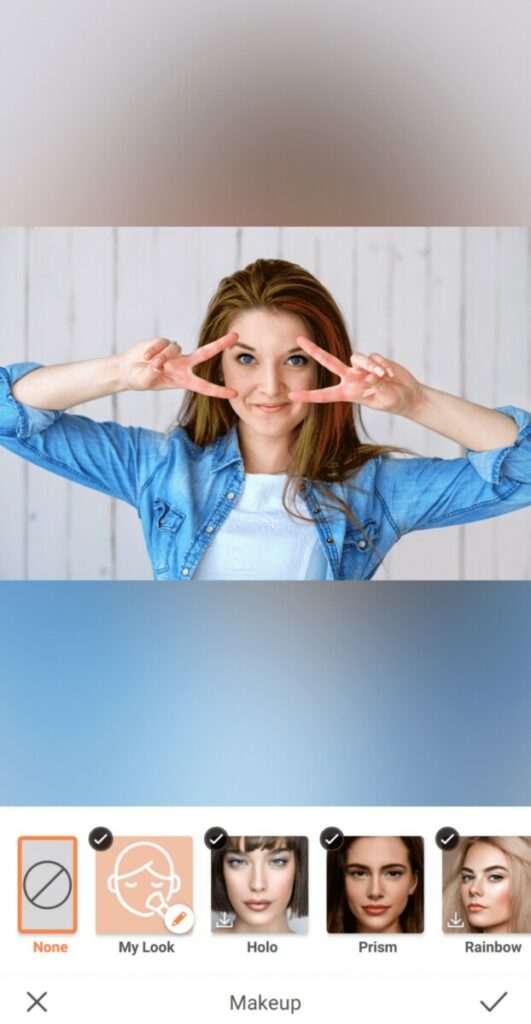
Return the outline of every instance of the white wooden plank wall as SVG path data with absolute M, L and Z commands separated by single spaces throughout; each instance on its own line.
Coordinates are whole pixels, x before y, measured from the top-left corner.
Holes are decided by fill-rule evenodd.
M 341 306 L 356 349 L 367 352 L 377 350 L 401 362 L 429 384 L 489 405 L 514 404 L 531 408 L 531 232 L 523 228 L 264 228 L 156 228 L 4 229 L 0 231 L 0 356 L 2 364 L 28 359 L 49 364 L 119 351 L 139 340 L 163 335 L 179 340 L 186 352 L 193 348 L 209 300 L 221 278 L 259 257 L 281 257 L 300 263 L 321 279 Z M 0 579 L 149 579 L 151 574 L 136 512 L 127 506 L 38 470 L 0 449 L 1 510 Z M 378 576 L 387 579 L 531 579 L 531 509 L 486 523 L 407 536 L 391 553 Z M 178 395 L 164 392 L 157 394 L 131 393 L 93 403 L 81 411 L 98 419 L 112 418 L 163 430 L 178 412 Z M 460 452 L 449 442 L 398 418 L 366 412 L 363 419 L 372 439 L 408 447 L 421 454 L 454 457 Z

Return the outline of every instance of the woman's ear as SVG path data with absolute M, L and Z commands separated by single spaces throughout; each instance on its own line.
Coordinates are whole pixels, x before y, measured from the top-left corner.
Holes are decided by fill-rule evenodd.
M 419 879 L 418 878 L 418 872 L 414 872 L 414 881 L 412 885 L 409 889 L 408 891 L 408 895 L 410 896 L 414 894 L 417 888 Z

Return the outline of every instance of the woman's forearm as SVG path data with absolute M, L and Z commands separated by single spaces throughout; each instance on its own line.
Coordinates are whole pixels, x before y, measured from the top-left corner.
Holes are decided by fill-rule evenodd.
M 403 413 L 407 418 L 454 441 L 463 447 L 476 451 L 485 451 L 512 445 L 518 436 L 519 430 L 515 420 L 503 413 L 450 394 L 422 385 L 419 389 L 418 395 L 412 409 Z
M 80 404 L 125 390 L 125 387 L 121 380 L 119 356 L 110 356 L 72 363 L 41 367 L 30 372 L 18 380 L 12 387 L 12 395 L 21 403 L 38 409 L 53 410 L 64 410 Z

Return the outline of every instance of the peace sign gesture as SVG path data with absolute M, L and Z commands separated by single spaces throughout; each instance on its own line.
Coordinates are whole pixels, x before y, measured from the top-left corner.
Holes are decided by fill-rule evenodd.
M 340 402 L 359 403 L 373 409 L 404 414 L 412 407 L 419 394 L 421 386 L 414 376 L 402 366 L 374 352 L 370 357 L 355 352 L 351 357 L 351 366 L 344 364 L 340 360 L 305 337 L 298 337 L 297 343 L 306 353 L 340 379 L 340 383 L 329 387 L 305 391 L 297 391 L 289 392 L 289 398 L 293 401 L 315 403 Z
M 155 390 L 183 388 L 211 397 L 229 399 L 237 397 L 237 392 L 233 389 L 214 384 L 200 377 L 192 371 L 194 367 L 210 359 L 235 343 L 239 336 L 235 331 L 230 333 L 193 351 L 187 355 L 182 355 L 181 347 L 176 343 L 164 338 L 160 338 L 147 342 L 142 342 L 128 350 L 120 356 L 121 381 L 125 388 L 136 390 Z

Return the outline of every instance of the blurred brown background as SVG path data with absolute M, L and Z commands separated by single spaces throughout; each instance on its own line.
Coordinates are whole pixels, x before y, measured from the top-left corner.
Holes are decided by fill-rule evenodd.
M 317 0 L 224 0 L 198 0 L 191 6 L 168 0 L 22 0 L 9 5 L 4 1 L 0 70 L 0 222 L 4 224 L 294 224 L 522 224 L 531 222 L 531 61 L 531 4 L 523 0 L 340 0 L 330 5 Z

